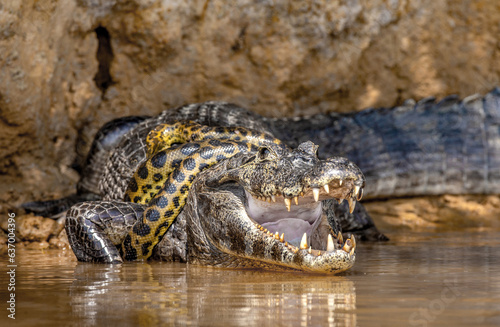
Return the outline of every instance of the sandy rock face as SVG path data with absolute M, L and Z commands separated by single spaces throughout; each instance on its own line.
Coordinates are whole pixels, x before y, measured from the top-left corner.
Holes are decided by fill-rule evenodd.
M 464 96 L 477 92 L 485 93 L 500 82 L 500 25 L 500 4 L 497 0 L 451 2 L 442 0 L 306 1 L 184 1 L 28 0 L 24 1 L 4 1 L 0 5 L 0 200 L 3 212 L 24 201 L 57 197 L 72 192 L 79 175 L 70 167 L 82 158 L 95 132 L 102 123 L 115 117 L 136 114 L 151 114 L 186 103 L 210 100 L 227 100 L 270 116 L 288 116 L 336 111 L 346 112 L 372 106 L 392 106 L 408 98 L 439 97 L 454 93 Z

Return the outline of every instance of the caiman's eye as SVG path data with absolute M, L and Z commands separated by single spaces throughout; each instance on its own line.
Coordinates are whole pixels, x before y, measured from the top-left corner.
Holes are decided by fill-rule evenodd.
M 269 159 L 267 158 L 271 155 L 271 151 L 268 148 L 264 147 L 263 147 L 259 149 L 258 153 L 258 157 L 261 161 L 262 160 Z

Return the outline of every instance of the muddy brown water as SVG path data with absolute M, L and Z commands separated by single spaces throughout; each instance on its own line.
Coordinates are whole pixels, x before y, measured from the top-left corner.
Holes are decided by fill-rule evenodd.
M 228 270 L 165 262 L 131 263 L 120 265 L 106 265 L 78 263 L 70 251 L 19 249 L 16 253 L 17 266 L 15 280 L 16 317 L 15 322 L 7 317 L 8 276 L 5 272 L 8 256 L 1 255 L 2 268 L 0 278 L 2 306 L 0 321 L 1 326 L 146 326 L 156 325 L 175 326 L 440 326 L 500 326 L 500 231 L 483 231 L 473 230 L 456 232 L 401 232 L 390 234 L 391 242 L 381 244 L 360 244 L 357 250 L 357 262 L 349 272 L 333 276 L 242 270 Z

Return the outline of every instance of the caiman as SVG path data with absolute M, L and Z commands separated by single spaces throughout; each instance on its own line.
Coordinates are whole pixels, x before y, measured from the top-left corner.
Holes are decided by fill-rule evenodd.
M 62 211 L 70 203 L 91 198 L 103 200 L 75 204 L 67 213 L 66 232 L 78 260 L 113 263 L 159 256 L 193 263 L 223 267 L 285 269 L 322 272 L 339 272 L 351 267 L 355 259 L 355 234 L 361 239 L 387 239 L 376 228 L 363 207 L 355 204 L 364 194 L 368 198 L 438 194 L 500 194 L 500 89 L 495 89 L 483 97 L 473 96 L 460 101 L 457 97 L 449 97 L 437 102 L 433 99 L 425 99 L 417 103 L 408 101 L 398 108 L 370 109 L 354 114 L 333 114 L 287 119 L 265 118 L 232 104 L 213 102 L 189 105 L 166 111 L 155 117 L 128 117 L 109 122 L 99 131 L 90 150 L 78 188 L 78 194 L 50 203 L 49 210 Z M 29 203 L 24 208 L 46 211 L 46 203 Z

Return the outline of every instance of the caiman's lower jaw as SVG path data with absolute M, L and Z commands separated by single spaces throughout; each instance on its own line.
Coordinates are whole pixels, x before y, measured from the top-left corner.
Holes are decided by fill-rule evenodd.
M 316 192 L 313 197 L 307 195 L 294 198 L 294 205 L 290 205 L 290 200 L 281 196 L 274 196 L 270 198 L 256 197 L 245 191 L 246 199 L 245 208 L 248 216 L 262 233 L 275 238 L 275 240 L 285 244 L 288 248 L 294 252 L 301 250 L 307 250 L 309 254 L 319 256 L 323 253 L 325 254 L 341 250 L 352 256 L 354 253 L 356 245 L 354 236 L 344 242 L 340 232 L 336 235 L 332 232 L 331 228 L 318 228 L 321 224 L 323 212 L 322 207 L 322 203 Z M 321 199 L 327 198 L 322 195 Z

